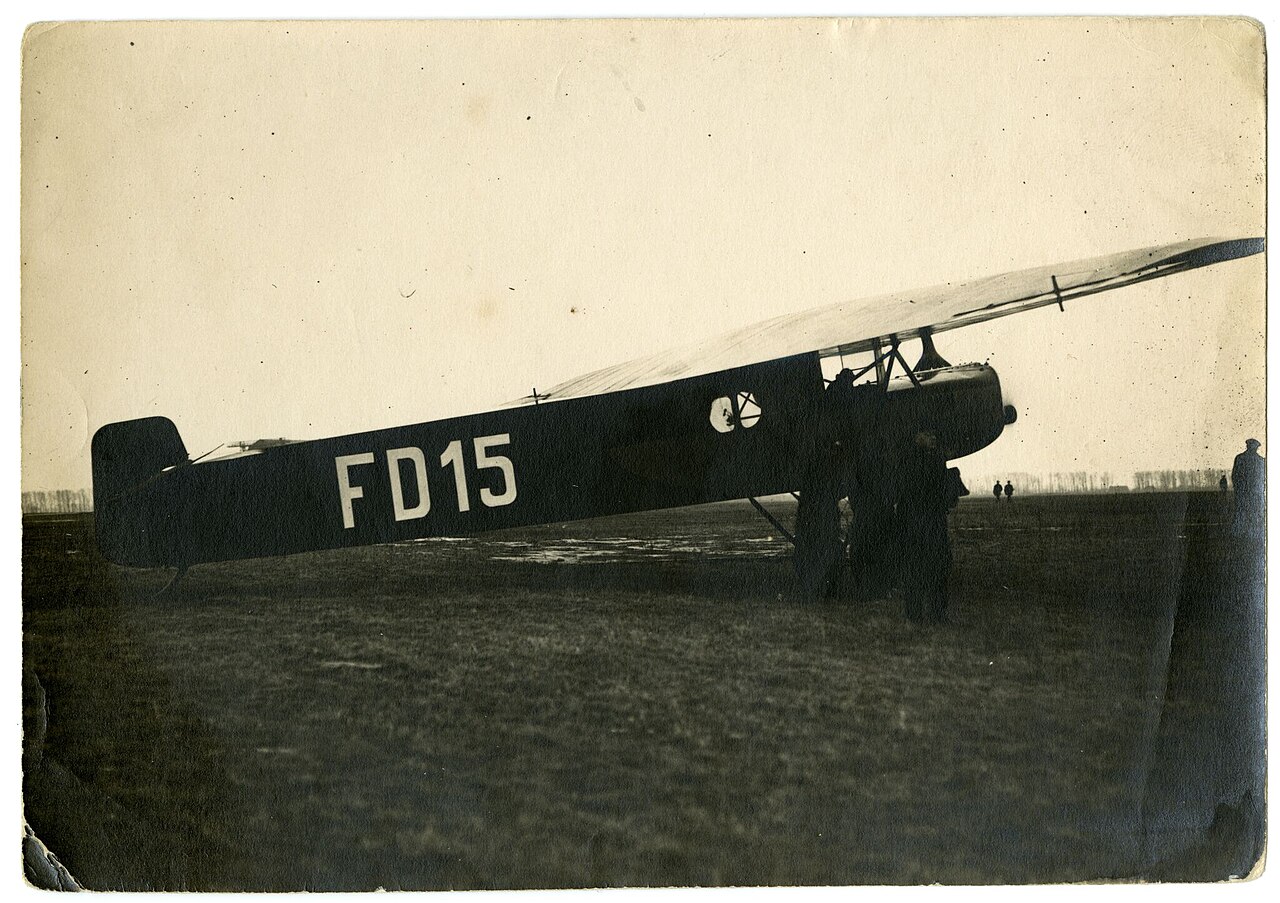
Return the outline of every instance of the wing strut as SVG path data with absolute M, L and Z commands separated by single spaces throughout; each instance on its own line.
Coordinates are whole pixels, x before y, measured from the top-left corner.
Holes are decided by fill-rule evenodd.
M 179 566 L 175 573 L 162 589 L 153 597 L 153 601 L 161 599 L 173 593 L 182 580 L 188 572 L 189 566 L 184 564 Z
M 748 500 L 757 511 L 764 517 L 790 542 L 795 545 L 796 541 L 794 535 L 789 531 L 754 497 L 749 497 Z
M 886 391 L 892 375 L 894 364 L 898 359 L 897 352 L 897 344 L 896 339 L 891 338 L 890 350 L 886 356 L 888 363 L 880 375 L 880 387 Z
M 949 366 L 933 349 L 931 338 L 926 347 L 926 354 L 914 368 L 910 366 L 902 354 L 900 347 L 901 340 L 896 334 L 887 337 L 888 347 L 886 351 L 879 343 L 879 338 L 874 351 L 874 361 L 852 373 L 852 381 L 857 381 L 874 369 L 876 373 L 877 384 L 883 389 L 887 389 L 895 363 L 900 365 L 904 373 L 914 386 L 920 387 L 920 382 L 913 371 L 921 369 L 927 357 L 931 364 L 934 359 L 942 362 L 941 366 Z M 931 350 L 933 357 L 927 356 Z
M 1060 286 L 1056 275 L 1051 275 L 1051 282 L 1055 298 L 1061 312 L 1065 312 L 1065 307 Z
M 914 368 L 916 370 L 929 370 L 947 368 L 952 365 L 937 352 L 932 336 L 932 330 L 922 330 L 920 337 L 922 348 L 922 353 Z
M 877 376 L 877 382 L 882 386 L 887 384 L 887 376 L 880 341 L 877 337 L 874 352 L 874 365 Z M 861 373 L 867 372 L 865 368 Z

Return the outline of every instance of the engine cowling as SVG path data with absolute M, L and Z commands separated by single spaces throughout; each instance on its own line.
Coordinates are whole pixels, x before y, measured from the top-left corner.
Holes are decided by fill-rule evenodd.
M 948 460 L 964 457 L 989 445 L 1001 435 L 1004 426 L 1016 420 L 1016 410 L 1004 403 L 998 376 L 993 368 L 985 364 L 964 364 L 915 372 L 915 382 L 905 374 L 891 379 L 887 387 L 885 414 L 889 431 L 905 440 L 922 431 L 932 431 L 937 435 L 939 449 Z

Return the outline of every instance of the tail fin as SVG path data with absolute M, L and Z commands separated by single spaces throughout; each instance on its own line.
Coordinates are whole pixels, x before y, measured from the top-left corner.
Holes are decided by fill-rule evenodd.
M 104 425 L 94 434 L 91 447 L 95 504 L 108 503 L 167 468 L 187 461 L 188 453 L 175 425 L 165 417 L 151 417 Z
M 187 462 L 188 453 L 175 425 L 165 417 L 151 417 L 104 425 L 95 433 L 91 445 L 95 523 L 99 546 L 105 557 L 118 563 L 146 565 L 153 562 L 151 528 L 152 518 L 144 499 L 132 497 L 131 490 L 139 488 L 167 468 Z

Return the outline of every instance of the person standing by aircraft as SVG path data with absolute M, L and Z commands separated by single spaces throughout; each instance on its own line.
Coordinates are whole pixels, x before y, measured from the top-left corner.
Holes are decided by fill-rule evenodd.
M 948 510 L 954 510 L 958 503 L 959 498 L 967 496 L 971 493 L 964 483 L 959 467 L 951 467 L 947 469 L 948 491 Z
M 1251 438 L 1246 441 L 1246 450 L 1235 457 L 1231 476 L 1234 498 L 1233 534 L 1255 536 L 1260 534 L 1263 526 L 1263 514 L 1265 495 L 1265 459 L 1258 454 L 1259 440 Z
M 850 567 L 850 577 L 845 590 L 852 601 L 862 602 L 887 597 L 893 589 L 898 572 L 898 557 L 896 523 L 893 498 L 882 469 L 869 464 L 858 468 L 849 498 L 852 517 L 848 533 L 847 554 Z
M 858 425 L 861 437 L 849 473 L 849 505 L 852 516 L 846 548 L 849 554 L 850 576 L 846 586 L 847 597 L 859 602 L 888 597 L 901 574 L 901 552 L 895 507 L 899 488 L 896 456 L 889 453 L 876 439 L 881 430 L 884 407 L 884 393 L 876 386 L 855 387 L 851 397 L 852 424 Z
M 844 368 L 826 388 L 819 411 L 818 451 L 811 465 L 805 486 L 800 490 L 795 524 L 796 548 L 794 567 L 797 578 L 799 599 L 806 603 L 818 603 L 838 584 L 844 544 L 842 540 L 839 500 L 848 494 L 852 473 L 852 449 L 847 441 L 845 420 L 856 393 L 852 372 Z
M 819 603 L 829 591 L 836 576 L 843 546 L 840 539 L 839 497 L 836 493 L 835 480 L 819 472 L 800 493 L 795 525 L 796 547 L 794 567 L 798 583 L 798 596 L 802 603 Z
M 937 433 L 923 429 L 916 436 L 904 465 L 898 511 L 902 539 L 907 557 L 904 574 L 904 591 L 906 615 L 911 622 L 933 624 L 943 621 L 947 605 L 948 580 L 952 562 L 947 516 L 958 495 L 938 446 Z

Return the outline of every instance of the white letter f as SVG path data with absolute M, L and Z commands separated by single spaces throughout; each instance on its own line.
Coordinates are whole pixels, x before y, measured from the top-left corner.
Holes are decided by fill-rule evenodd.
M 372 453 L 357 454 L 337 457 L 335 461 L 342 509 L 344 528 L 350 529 L 354 527 L 354 517 L 352 503 L 354 499 L 363 497 L 363 491 L 361 487 L 351 485 L 348 471 L 350 467 L 365 464 L 373 464 L 375 459 Z

